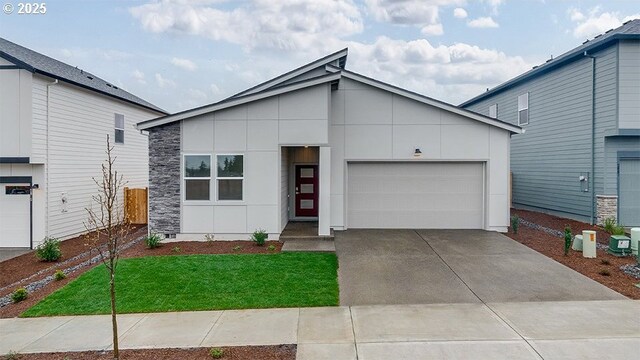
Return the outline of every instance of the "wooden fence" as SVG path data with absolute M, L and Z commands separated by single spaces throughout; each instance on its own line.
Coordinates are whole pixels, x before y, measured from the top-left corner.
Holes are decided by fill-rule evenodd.
M 124 190 L 125 218 L 132 224 L 147 224 L 148 214 L 148 208 L 147 204 L 148 194 L 148 188 L 131 188 L 125 187 Z

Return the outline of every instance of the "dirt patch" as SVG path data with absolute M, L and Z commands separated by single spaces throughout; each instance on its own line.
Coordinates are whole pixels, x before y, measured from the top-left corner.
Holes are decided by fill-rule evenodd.
M 296 345 L 273 345 L 271 346 L 252 346 L 222 347 L 224 354 L 220 359 L 227 360 L 295 360 L 296 356 Z M 179 359 L 202 360 L 211 360 L 212 358 L 209 354 L 210 348 L 188 348 L 184 349 L 170 348 L 162 349 L 148 349 L 120 350 L 120 360 L 170 360 Z M 54 353 L 20 354 L 14 359 L 27 360 L 61 360 L 65 359 L 72 360 L 86 360 L 113 359 L 112 352 L 94 351 L 86 351 L 82 352 L 60 352 Z
M 636 261 L 635 257 L 616 257 L 603 250 L 597 249 L 597 258 L 593 259 L 583 257 L 581 252 L 570 250 L 568 256 L 564 256 L 564 239 L 554 236 L 543 231 L 520 225 L 517 236 L 510 231 L 507 236 L 580 273 L 630 298 L 635 299 L 640 299 L 640 289 L 634 285 L 640 281 L 620 270 L 620 266 L 628 264 L 634 264 Z M 562 230 L 566 224 L 571 226 L 575 234 L 584 229 L 597 229 L 599 242 L 608 244 L 608 234 L 593 226 L 573 220 L 528 211 L 516 210 L 511 213 L 517 213 L 520 217 L 536 224 L 557 230 Z M 602 275 L 608 273 L 609 275 Z
M 121 256 L 124 257 L 138 257 L 151 256 L 174 255 L 214 254 L 260 254 L 277 253 L 281 251 L 283 243 L 276 241 L 268 241 L 262 246 L 257 246 L 252 241 L 213 241 L 209 242 L 203 241 L 178 241 L 162 243 L 160 247 L 153 249 L 148 249 L 143 242 L 139 243 L 124 251 Z
M 264 246 L 257 246 L 251 241 L 215 241 L 211 242 L 197 241 L 181 241 L 175 242 L 162 243 L 160 247 L 153 249 L 146 248 L 144 242 L 140 242 L 123 251 L 121 258 L 152 256 L 205 254 L 257 254 L 280 253 L 283 244 L 278 241 L 267 241 Z M 32 252 L 0 263 L 0 272 L 3 278 L 7 274 L 14 282 L 29 276 L 43 269 L 49 269 L 42 274 L 34 277 L 18 286 L 40 279 L 52 274 L 57 269 L 67 268 L 88 259 L 89 255 L 60 267 L 60 263 L 90 249 L 84 246 L 85 241 L 80 237 L 61 242 L 64 258 L 54 263 L 43 263 L 36 259 Z M 67 275 L 66 279 L 59 281 L 53 281 L 42 288 L 29 294 L 28 298 L 22 302 L 10 304 L 0 308 L 0 318 L 7 318 L 16 317 L 52 293 L 87 271 L 99 264 L 93 264 L 82 268 Z M 146 227 L 141 227 L 135 232 L 135 237 L 146 234 Z M 15 286 L 0 292 L 0 296 L 13 291 Z M 65 244 L 69 241 L 73 242 L 69 245 Z M 98 254 L 93 251 L 91 256 Z M 18 275 L 11 272 L 15 270 Z
M 517 215 L 521 218 L 538 225 L 562 232 L 564 232 L 565 227 L 568 226 L 571 228 L 573 234 L 581 234 L 583 230 L 591 230 L 596 231 L 597 235 L 596 237 L 597 242 L 608 246 L 608 243 L 610 235 L 600 227 L 586 223 L 570 219 L 555 216 L 538 212 L 516 209 L 511 209 L 511 215 Z
M 60 248 L 62 252 L 62 256 L 57 262 L 48 262 L 40 261 L 35 255 L 35 250 L 11 259 L 0 262 L 0 288 L 15 283 L 40 271 L 46 272 L 42 277 L 53 274 L 56 270 L 66 268 L 81 262 L 97 254 L 94 250 L 92 255 L 88 254 L 81 258 L 70 263 L 62 263 L 77 256 L 90 251 L 91 249 L 83 235 L 71 239 L 60 242 Z M 132 228 L 132 236 L 129 237 L 128 242 L 147 233 L 146 226 L 136 226 Z M 33 278 L 34 281 L 39 278 Z

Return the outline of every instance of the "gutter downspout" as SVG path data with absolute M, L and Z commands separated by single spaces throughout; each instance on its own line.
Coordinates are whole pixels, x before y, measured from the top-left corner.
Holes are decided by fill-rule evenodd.
M 595 95 L 596 87 L 596 56 L 590 55 L 585 51 L 583 56 L 591 58 L 592 62 L 592 85 L 591 108 L 591 172 L 590 177 L 591 199 L 591 208 L 590 223 L 592 226 L 595 222 L 595 176 L 595 109 L 596 93 Z
M 46 191 L 45 202 L 46 207 L 45 216 L 45 236 L 49 236 L 49 209 L 50 211 L 49 202 L 49 159 L 49 123 L 50 118 L 49 114 L 50 102 L 50 87 L 58 84 L 59 82 L 57 78 L 52 82 L 46 84 L 46 129 L 45 152 L 45 193 Z

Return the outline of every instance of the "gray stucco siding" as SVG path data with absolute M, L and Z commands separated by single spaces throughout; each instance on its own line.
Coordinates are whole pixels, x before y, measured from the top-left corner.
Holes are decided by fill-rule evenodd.
M 597 194 L 603 191 L 605 179 L 603 174 L 604 160 L 604 135 L 616 127 L 616 102 L 617 50 L 615 45 L 596 53 L 596 135 L 595 152 L 596 156 L 595 187 L 588 192 L 583 191 L 579 179 L 581 173 L 591 172 L 591 129 L 592 63 L 590 58 L 581 59 L 509 89 L 489 97 L 466 108 L 487 115 L 489 106 L 498 103 L 498 119 L 517 124 L 517 96 L 529 92 L 529 124 L 524 126 L 526 133 L 512 136 L 511 151 L 511 169 L 513 173 L 513 204 L 550 210 L 571 215 L 577 218 L 588 218 L 591 213 L 591 191 L 595 190 Z

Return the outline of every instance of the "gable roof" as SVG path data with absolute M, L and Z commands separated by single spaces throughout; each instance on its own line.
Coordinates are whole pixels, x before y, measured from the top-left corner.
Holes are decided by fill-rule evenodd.
M 17 67 L 27 70 L 33 73 L 37 73 L 97 92 L 101 94 L 119 99 L 160 113 L 167 114 L 166 111 L 86 71 L 77 68 L 14 43 L 0 37 L 0 57 L 5 59 L 10 62 L 14 63 Z
M 603 34 L 597 35 L 594 39 L 585 41 L 583 44 L 565 53 L 538 66 L 479 95 L 458 105 L 462 107 L 471 105 L 491 96 L 496 94 L 536 77 L 544 74 L 554 69 L 573 61 L 584 57 L 586 53 L 594 52 L 608 46 L 616 41 L 628 39 L 640 40 L 640 19 L 634 19 L 626 22 L 620 27 L 608 31 Z
M 347 78 L 441 109 L 490 125 L 515 133 L 523 133 L 524 131 L 521 127 L 496 119 L 485 116 L 435 99 L 352 72 L 344 69 L 344 64 L 346 60 L 347 48 L 338 52 L 313 62 L 245 91 L 232 96 L 216 103 L 141 122 L 137 124 L 138 129 L 143 130 L 224 109 L 273 96 L 321 84 L 338 81 L 343 77 Z M 282 84 L 289 80 L 319 67 L 324 66 L 327 74 L 292 83 Z M 334 62 L 344 56 L 344 60 L 340 60 L 337 67 Z

